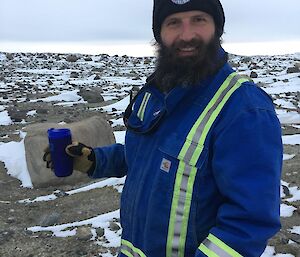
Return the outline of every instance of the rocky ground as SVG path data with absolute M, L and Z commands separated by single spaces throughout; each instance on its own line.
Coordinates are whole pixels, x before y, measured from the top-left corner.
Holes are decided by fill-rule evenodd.
M 135 58 L 126 56 L 49 54 L 16 54 L 0 53 L 0 111 L 7 111 L 12 121 L 9 125 L 0 125 L 0 142 L 20 141 L 19 132 L 27 124 L 39 122 L 71 122 L 95 115 L 105 115 L 115 130 L 125 130 L 123 125 L 115 122 L 121 115 L 113 110 L 107 113 L 101 111 L 101 107 L 124 98 L 133 87 L 142 85 L 146 78 L 154 68 L 154 59 L 149 57 Z M 65 185 L 36 189 L 24 188 L 20 186 L 20 181 L 8 175 L 4 163 L 0 162 L 0 256 L 11 257 L 30 257 L 41 256 L 45 257 L 82 256 L 90 257 L 95 256 L 110 256 L 116 254 L 118 247 L 109 247 L 109 240 L 105 237 L 103 229 L 98 228 L 95 235 L 91 234 L 90 226 L 81 226 L 77 228 L 76 235 L 68 237 L 59 237 L 53 236 L 52 232 L 32 232 L 26 228 L 36 226 L 48 226 L 69 223 L 80 220 L 84 220 L 119 209 L 119 193 L 114 187 L 103 187 L 71 195 L 64 193 L 69 191 L 95 182 L 87 178 L 76 185 Z M 300 55 L 291 55 L 278 57 L 247 57 L 231 56 L 231 63 L 246 75 L 251 77 L 263 88 L 275 88 L 279 82 L 286 86 L 291 82 L 299 86 L 298 90 L 292 90 L 284 93 L 275 91 L 271 93 L 277 108 L 288 113 L 300 114 L 300 72 L 299 67 Z M 287 253 L 300 257 L 300 234 L 289 231 L 295 226 L 300 226 L 300 200 L 291 202 L 287 200 L 294 195 L 290 188 L 300 186 L 300 145 L 285 145 L 285 154 L 296 155 L 291 159 L 284 161 L 282 180 L 286 183 L 283 187 L 282 203 L 295 208 L 292 217 L 282 217 L 282 229 L 275 237 L 271 239 L 269 245 L 274 246 L 276 253 Z M 55 101 L 48 102 L 40 99 L 57 95 L 67 91 L 75 91 L 78 96 L 75 105 L 70 103 Z M 300 120 L 282 124 L 282 130 L 284 135 L 300 134 Z M 53 194 L 58 195 L 56 200 L 25 203 L 18 202 L 19 200 Z M 116 234 L 120 233 L 119 220 L 114 218 L 109 225 L 109 229 Z M 33 111 L 33 115 L 27 114 Z

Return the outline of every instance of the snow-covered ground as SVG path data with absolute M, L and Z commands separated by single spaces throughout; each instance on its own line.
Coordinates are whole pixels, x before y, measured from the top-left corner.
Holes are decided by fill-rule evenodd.
M 293 64 L 294 56 L 287 56 L 265 59 L 261 57 L 254 57 L 248 60 L 244 60 L 240 57 L 236 56 L 232 58 L 234 62 L 240 64 L 239 71 L 244 74 L 250 76 L 249 67 L 253 66 L 252 71 L 257 72 L 258 78 L 253 78 L 256 83 L 260 84 L 263 89 L 274 98 L 274 102 L 279 119 L 283 125 L 289 124 L 299 131 L 292 135 L 284 135 L 282 138 L 284 145 L 300 146 L 300 105 L 297 99 L 300 95 L 300 72 L 296 73 L 287 74 L 286 67 L 291 67 Z M 127 72 L 134 67 L 131 61 L 129 67 L 126 72 L 121 70 L 117 75 L 112 72 L 106 76 L 101 78 L 105 90 L 103 94 L 105 101 L 118 100 L 111 104 L 101 107 L 95 107 L 111 115 L 112 126 L 124 125 L 120 115 L 125 109 L 129 102 L 128 92 L 132 87 L 132 85 L 140 85 L 146 78 L 145 72 L 139 81 L 121 75 L 129 73 Z M 116 247 L 120 245 L 120 238 L 121 230 L 113 233 L 109 228 L 109 222 L 119 218 L 119 210 L 118 210 L 89 219 L 55 226 L 43 227 L 37 226 L 26 228 L 34 232 L 41 231 L 52 231 L 54 236 L 59 237 L 65 237 L 74 236 L 78 228 L 87 224 L 91 225 L 93 234 L 95 235 L 95 229 L 99 227 L 104 228 L 106 237 L 110 243 L 102 245 L 108 247 Z M 8 174 L 20 180 L 23 187 L 32 187 L 31 180 L 27 168 L 25 156 L 24 137 L 27 135 L 20 130 L 15 132 L 20 134 L 21 141 L 0 142 L 0 161 L 4 162 Z M 69 88 L 58 83 L 52 83 L 50 87 L 54 95 L 31 100 L 31 102 L 41 101 L 64 105 L 71 105 L 81 103 L 86 103 L 78 93 L 79 89 Z M 291 196 L 287 199 L 282 186 L 281 195 L 285 200 L 280 209 L 281 217 L 291 217 L 297 209 L 292 205 L 286 203 L 292 203 L 300 200 L 300 185 L 296 186 L 282 180 L 282 185 L 289 189 Z M 125 178 L 119 179 L 112 178 L 103 181 L 91 184 L 65 193 L 69 195 L 107 186 L 113 186 L 121 193 Z M 19 69 L 18 73 L 26 73 L 37 74 L 41 76 L 57 76 L 67 81 L 66 75 L 58 70 L 44 69 L 37 69 L 33 67 L 26 69 Z M 7 126 L 13 123 L 6 108 L 11 99 L 0 97 L 2 105 L 0 105 L 0 126 Z M 25 199 L 19 201 L 25 204 L 41 201 L 55 201 L 57 197 L 54 193 L 49 195 L 43 195 L 34 199 Z M 267 257 L 275 256 L 280 257 L 291 257 L 294 255 L 288 254 L 275 254 L 274 247 L 268 246 L 262 256 Z M 89 85 L 94 82 L 93 78 L 87 74 L 87 79 L 82 78 L 73 81 L 73 85 L 80 83 L 83 85 Z M 125 131 L 115 131 L 116 142 L 124 143 Z M 45 91 L 50 89 L 45 83 L 37 77 L 37 85 Z M 95 66 L 102 67 L 103 61 L 94 56 L 93 63 Z M 295 158 L 296 154 L 284 154 L 283 160 L 287 161 Z M 293 233 L 300 235 L 300 226 L 295 226 L 289 230 Z M 5 83 L 0 81 L 0 90 L 5 91 L 7 87 Z M 35 115 L 36 111 L 32 110 L 26 115 Z M 116 64 L 122 63 L 122 59 L 115 59 Z M 144 66 L 138 66 L 139 71 L 145 70 Z M 24 97 L 20 97 L 17 101 L 24 101 Z M 113 255 L 107 253 L 106 257 L 113 256 Z M 1 59 L 5 58 L 2 53 Z M 1 139 L 5 139 L 4 135 Z M 95 240 L 94 236 L 91 240 Z

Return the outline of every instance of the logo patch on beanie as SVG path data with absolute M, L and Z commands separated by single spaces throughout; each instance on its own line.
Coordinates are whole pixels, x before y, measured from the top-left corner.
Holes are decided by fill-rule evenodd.
M 180 5 L 184 4 L 190 1 L 191 0 L 170 0 L 174 3 Z

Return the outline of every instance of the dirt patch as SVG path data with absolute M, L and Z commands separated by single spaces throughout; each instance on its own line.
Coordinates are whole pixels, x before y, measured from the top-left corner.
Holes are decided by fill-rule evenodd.
M 0 218 L 0 256 L 17 257 L 29 257 L 41 256 L 46 257 L 61 256 L 100 256 L 97 254 L 108 252 L 107 248 L 104 248 L 90 240 L 89 236 L 85 237 L 56 237 L 50 232 L 44 232 L 34 233 L 26 229 L 35 226 L 49 226 L 74 222 L 88 219 L 109 212 L 119 209 L 119 193 L 111 187 L 100 188 L 72 195 L 66 195 L 62 193 L 85 185 L 84 182 L 75 186 L 59 186 L 59 188 L 31 189 L 20 187 L 19 181 L 7 175 L 2 163 L 0 165 L 0 196 L 1 215 Z M 30 203 L 21 203 L 17 201 L 27 198 L 35 199 L 37 197 L 57 192 L 58 198 L 53 201 L 45 201 Z M 118 249 L 109 248 L 110 252 L 116 252 Z M 87 182 L 96 182 L 87 178 Z

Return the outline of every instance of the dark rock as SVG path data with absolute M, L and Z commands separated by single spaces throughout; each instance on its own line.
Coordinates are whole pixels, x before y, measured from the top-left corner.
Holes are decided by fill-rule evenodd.
M 120 230 L 120 226 L 118 224 L 114 222 L 110 222 L 109 225 L 110 230 L 112 231 L 116 231 Z
M 92 61 L 92 58 L 90 57 L 85 57 L 84 60 L 87 61 Z
M 21 122 L 21 121 L 26 119 L 28 110 L 21 110 L 14 108 L 9 108 L 8 111 L 10 117 L 12 121 L 17 122 Z
M 81 59 L 75 55 L 68 55 L 66 58 L 67 61 L 70 62 L 75 62 L 79 59 Z
M 47 59 L 47 55 L 43 53 L 38 53 L 37 58 L 43 59 L 46 60 Z
M 47 85 L 53 85 L 53 82 L 50 80 L 45 81 L 49 84 Z
M 76 231 L 76 239 L 84 241 L 86 241 L 90 240 L 93 236 L 90 228 L 85 226 L 81 226 L 83 227 L 78 227 Z
M 39 114 L 48 114 L 49 110 L 48 112 L 48 109 L 39 107 L 36 109 L 36 113 Z
M 286 197 L 290 197 L 291 195 L 288 187 L 284 185 L 282 185 L 282 188 L 284 193 Z
M 274 238 L 273 239 L 273 243 L 275 243 L 275 245 L 283 244 L 286 245 L 284 244 L 288 244 L 289 240 L 289 237 L 284 233 L 278 233 L 276 237 Z
M 80 75 L 76 72 L 72 71 L 70 74 L 70 78 L 78 78 L 79 76 Z
M 258 78 L 258 74 L 256 72 L 252 71 L 251 70 L 250 78 Z
M 60 190 L 58 190 L 53 193 L 56 197 L 63 197 L 68 195 L 68 193 L 65 193 L 67 192 Z
M 144 65 L 147 65 L 151 63 L 151 59 L 150 58 L 146 58 L 144 61 Z
M 292 73 L 296 73 L 300 72 L 300 69 L 298 67 L 294 66 L 295 67 L 290 67 L 287 69 L 287 73 L 289 74 Z
M 13 54 L 11 53 L 6 53 L 6 58 L 9 60 L 13 60 L 14 58 Z
M 37 237 L 42 238 L 48 238 L 53 236 L 53 235 L 52 231 L 41 231 L 40 233 L 39 231 L 39 236 Z
M 244 57 L 242 58 L 241 59 L 242 64 L 243 63 L 247 63 L 251 61 L 251 57 Z
M 99 67 L 95 67 L 90 71 L 95 72 L 102 72 L 104 69 L 105 68 Z
M 95 80 L 100 80 L 102 78 L 98 75 L 96 75 L 94 79 Z
M 102 90 L 97 88 L 91 88 L 85 89 L 86 88 L 80 90 L 78 94 L 79 95 L 86 101 L 89 103 L 99 103 L 104 101 L 104 99 L 101 94 Z
M 298 257 L 299 255 L 300 257 L 300 249 L 299 245 L 295 244 L 289 244 L 285 245 L 276 245 L 275 248 L 276 254 L 281 253 L 288 253 Z
M 104 236 L 104 229 L 100 227 L 96 229 L 97 236 L 100 237 Z
M 290 233 L 289 236 L 289 238 L 300 245 L 300 235 L 298 234 Z
M 25 230 L 23 231 L 25 235 L 30 236 L 31 236 L 35 233 L 32 231 L 27 229 L 23 229 Z

